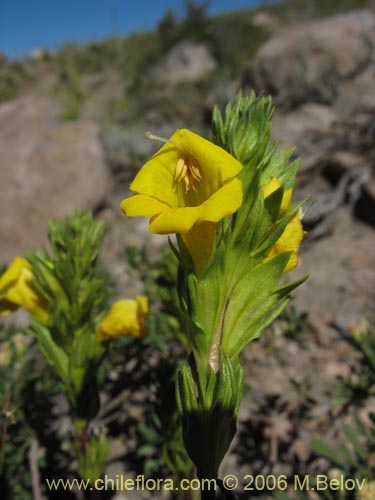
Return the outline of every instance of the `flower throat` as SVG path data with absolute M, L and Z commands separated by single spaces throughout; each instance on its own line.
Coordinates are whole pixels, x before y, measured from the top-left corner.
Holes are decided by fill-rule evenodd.
M 167 139 L 154 135 L 149 132 L 146 132 L 145 135 L 146 138 L 170 144 L 178 149 L 182 154 L 182 155 L 178 160 L 175 168 L 174 177 L 175 182 L 179 182 L 183 181 L 185 185 L 185 189 L 186 193 L 191 189 L 196 192 L 196 186 L 202 178 L 202 176 L 199 164 L 194 158 L 186 154 L 184 150 L 181 145 L 169 139 Z

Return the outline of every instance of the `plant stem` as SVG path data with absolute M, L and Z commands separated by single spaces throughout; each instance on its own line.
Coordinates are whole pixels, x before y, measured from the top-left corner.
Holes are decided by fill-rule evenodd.
M 201 500 L 215 500 L 215 490 L 201 490 Z
M 219 486 L 226 500 L 235 500 L 236 497 L 235 496 L 234 492 L 225 488 L 223 484 L 223 481 L 219 479 L 217 479 L 217 483 Z
M 38 443 L 36 438 L 32 438 L 31 443 L 30 449 L 28 455 L 29 464 L 31 477 L 32 488 L 33 500 L 42 500 L 41 490 L 40 483 L 40 477 L 38 465 Z

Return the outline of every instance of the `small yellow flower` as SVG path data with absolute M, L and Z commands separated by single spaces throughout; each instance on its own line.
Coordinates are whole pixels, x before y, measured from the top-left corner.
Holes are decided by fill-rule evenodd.
M 281 236 L 272 247 L 268 255 L 263 262 L 268 262 L 278 255 L 288 252 L 292 252 L 284 271 L 285 274 L 295 268 L 298 264 L 298 252 L 300 244 L 305 234 L 302 227 L 301 220 L 301 215 L 299 211 L 289 222 Z M 274 177 L 262 187 L 263 195 L 266 198 L 281 186 L 277 179 Z M 283 215 L 289 208 L 292 196 L 292 188 L 284 191 L 280 209 L 280 214 Z
M 0 315 L 5 315 L 15 311 L 18 307 L 22 307 L 28 311 L 37 318 L 46 323 L 48 320 L 48 316 L 45 303 L 43 299 L 38 293 L 32 283 L 33 277 L 32 267 L 28 261 L 20 257 L 16 257 L 12 263 L 0 278 Z
M 233 214 L 242 205 L 242 183 L 236 176 L 242 168 L 242 164 L 221 148 L 187 129 L 182 129 L 175 132 L 162 148 L 147 161 L 135 178 L 130 187 L 136 194 L 121 203 L 121 208 L 126 216 L 143 216 L 150 217 L 150 232 L 160 234 L 180 233 L 194 261 L 196 273 L 202 272 L 212 251 L 213 246 L 216 223 L 226 216 Z M 149 134 L 149 138 L 157 138 Z
M 145 323 L 149 310 L 149 305 L 147 297 L 140 296 L 133 300 L 128 299 L 118 301 L 113 304 L 107 314 L 97 328 L 96 333 L 98 341 L 101 341 L 107 338 L 122 336 L 132 336 L 142 338 L 146 335 Z

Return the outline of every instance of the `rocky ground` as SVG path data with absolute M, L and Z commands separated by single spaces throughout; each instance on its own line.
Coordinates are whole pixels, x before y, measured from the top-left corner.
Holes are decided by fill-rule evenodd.
M 359 11 L 282 30 L 280 24 L 266 16 L 267 23 L 275 26 L 275 36 L 261 48 L 256 56 L 245 68 L 241 79 L 233 82 L 233 88 L 264 90 L 273 94 L 277 109 L 273 122 L 272 136 L 282 147 L 297 145 L 296 153 L 302 160 L 296 193 L 297 200 L 309 195 L 304 221 L 308 234 L 302 246 L 299 266 L 290 278 L 310 273 L 308 281 L 295 292 L 293 306 L 301 329 L 286 337 L 282 322 L 246 351 L 247 382 L 252 386 L 241 407 L 239 433 L 222 469 L 223 474 L 239 470 L 243 476 L 254 471 L 292 474 L 295 462 L 322 471 L 325 463 L 315 463 L 309 440 L 315 434 L 324 435 L 329 439 L 339 432 L 340 422 L 336 423 L 331 405 L 332 389 L 338 375 L 346 374 L 348 349 L 338 332 L 364 323 L 374 324 L 375 261 L 375 175 L 374 170 L 375 98 L 373 49 L 371 38 L 373 19 L 370 11 Z M 2 214 L 0 225 L 0 262 L 9 263 L 13 257 L 46 242 L 46 218 L 62 218 L 78 208 L 89 208 L 109 224 L 102 259 L 116 279 L 116 294 L 132 296 L 141 291 L 142 284 L 128 267 L 123 256 L 124 245 L 147 245 L 156 251 L 165 241 L 164 237 L 148 235 L 146 220 L 126 219 L 119 211 L 119 202 L 129 194 L 129 182 L 137 168 L 111 169 L 106 161 L 97 126 L 92 122 L 60 123 L 57 103 L 45 98 L 28 96 L 0 105 L 0 210 Z M 164 63 L 166 68 L 180 53 L 176 50 Z M 155 69 L 155 74 L 164 73 L 160 67 Z M 248 470 L 248 463 L 253 463 L 253 471 Z

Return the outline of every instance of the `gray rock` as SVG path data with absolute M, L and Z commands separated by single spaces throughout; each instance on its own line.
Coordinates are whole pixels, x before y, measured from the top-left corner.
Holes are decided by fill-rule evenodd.
M 249 65 L 244 76 L 245 86 L 249 84 L 258 88 L 266 88 L 274 91 L 291 92 L 306 91 L 306 87 L 310 86 L 310 90 L 319 87 L 321 92 L 329 92 L 331 86 L 337 86 L 340 79 L 352 77 L 370 63 L 373 46 L 372 37 L 372 31 L 373 17 L 371 12 L 367 10 L 350 12 L 288 28 L 261 46 L 253 61 Z
M 295 295 L 294 305 L 298 310 L 309 311 L 309 316 L 320 318 L 330 317 L 334 319 L 344 314 L 351 317 L 353 322 L 358 321 L 365 317 L 373 322 L 373 303 L 375 276 L 374 233 L 368 226 L 352 218 L 351 210 L 343 205 L 336 213 L 335 230 L 329 237 L 316 240 L 312 246 L 303 244 L 300 254 L 298 268 L 287 274 L 290 281 L 309 272 L 309 279 L 300 287 Z
M 0 262 L 9 262 L 17 255 L 21 255 L 46 241 L 47 231 L 46 221 L 51 218 L 63 218 L 78 209 L 94 209 L 103 203 L 109 187 L 109 177 L 104 160 L 97 126 L 92 123 L 62 123 L 58 121 L 58 107 L 55 102 L 45 98 L 23 97 L 9 102 L 0 106 L 0 211 L 2 215 L 0 222 Z
M 306 140 L 307 135 L 316 134 L 324 134 L 330 131 L 337 118 L 336 112 L 329 106 L 318 104 L 305 104 L 297 109 L 286 114 L 279 112 L 276 113 L 272 121 L 272 138 L 278 141 L 281 147 L 292 147 Z
M 341 118 L 346 120 L 351 118 L 356 111 L 366 111 L 370 113 L 375 113 L 375 87 L 374 83 L 375 71 L 375 58 L 373 63 L 362 73 L 355 78 L 344 81 L 339 87 L 337 96 L 333 103 L 334 108 Z
M 280 20 L 277 16 L 273 15 L 268 12 L 264 11 L 258 11 L 254 16 L 252 20 L 253 24 L 274 32 L 279 30 L 280 29 L 282 24 Z
M 206 45 L 188 40 L 183 40 L 170 50 L 160 64 L 153 68 L 150 76 L 160 83 L 175 84 L 184 81 L 193 81 L 202 77 L 216 67 L 216 63 Z

